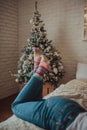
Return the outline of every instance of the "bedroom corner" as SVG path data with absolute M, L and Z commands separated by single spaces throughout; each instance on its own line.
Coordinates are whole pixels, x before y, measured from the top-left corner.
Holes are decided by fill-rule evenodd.
M 87 0 L 72 0 L 74 1 L 66 0 L 67 1 L 61 0 L 38 0 L 38 9 L 41 14 L 41 17 L 45 24 L 45 27 L 47 31 L 47 36 L 49 40 L 52 40 L 52 44 L 56 50 L 58 50 L 61 55 L 60 59 L 62 59 L 62 62 L 64 67 L 65 73 L 58 86 L 62 85 L 60 89 L 56 90 L 55 87 L 48 84 L 44 87 L 44 95 L 45 97 L 48 93 L 48 98 L 51 94 L 55 95 L 57 94 L 61 95 L 63 90 L 64 90 L 64 85 L 67 84 L 68 82 L 71 83 L 71 84 L 66 85 L 67 93 L 69 88 L 70 91 L 70 85 L 75 84 L 80 84 L 78 85 L 86 86 L 86 79 L 84 84 L 82 79 L 82 81 L 76 81 L 80 78 L 87 78 L 86 76 L 87 68 L 86 70 L 87 64 L 87 35 L 86 37 L 87 29 L 86 23 L 87 25 L 87 19 L 83 17 L 87 15 Z M 30 24 L 30 20 L 34 11 L 35 5 L 35 0 L 0 0 L 0 101 L 2 105 L 0 111 L 2 115 L 0 121 L 1 122 L 12 116 L 13 114 L 11 110 L 11 105 L 13 101 L 17 95 L 24 84 L 20 84 L 16 82 L 15 83 L 16 78 L 15 76 L 11 76 L 11 72 L 13 74 L 17 74 L 18 70 L 18 62 L 22 54 L 22 51 L 25 45 L 26 47 L 28 43 L 27 38 L 29 41 L 29 37 L 31 37 L 31 29 L 32 25 Z M 68 81 L 72 81 L 73 79 L 77 79 L 72 83 Z M 73 86 L 72 89 L 75 93 L 76 87 L 74 91 Z M 12 117 L 14 119 L 16 120 L 16 118 Z M 61 92 L 61 94 L 58 93 Z M 85 32 L 85 37 L 84 35 Z M 82 95 L 82 90 L 81 93 Z M 7 110 L 6 108 L 7 105 Z M 73 96 L 73 92 L 72 95 Z

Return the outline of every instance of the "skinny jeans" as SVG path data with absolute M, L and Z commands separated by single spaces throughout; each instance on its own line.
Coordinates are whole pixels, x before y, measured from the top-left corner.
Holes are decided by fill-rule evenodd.
M 60 97 L 55 97 L 46 99 L 42 99 L 42 98 L 43 80 L 39 78 L 34 75 L 33 75 L 26 85 L 25 85 L 16 98 L 12 104 L 12 110 L 15 115 L 20 118 L 24 120 L 34 124 L 38 126 L 47 130 L 66 130 L 66 129 L 75 119 L 78 115 L 80 113 L 85 112 L 85 109 L 80 106 L 79 104 L 72 100 Z

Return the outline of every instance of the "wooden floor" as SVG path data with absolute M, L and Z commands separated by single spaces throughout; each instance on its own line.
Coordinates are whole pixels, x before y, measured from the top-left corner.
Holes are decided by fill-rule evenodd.
M 0 100 L 0 122 L 4 121 L 5 120 L 11 116 L 13 114 L 11 109 L 11 105 L 15 98 L 16 98 L 17 94 L 10 96 L 4 99 Z

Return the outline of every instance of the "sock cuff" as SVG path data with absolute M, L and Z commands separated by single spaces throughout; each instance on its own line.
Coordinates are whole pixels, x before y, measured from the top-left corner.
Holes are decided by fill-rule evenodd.
M 36 47 L 33 47 L 33 51 L 38 52 L 40 51 L 40 49 Z
M 36 72 L 35 71 L 34 76 L 41 80 L 44 78 L 39 74 Z
M 44 76 L 44 72 L 40 71 L 36 71 L 36 73 L 43 77 Z

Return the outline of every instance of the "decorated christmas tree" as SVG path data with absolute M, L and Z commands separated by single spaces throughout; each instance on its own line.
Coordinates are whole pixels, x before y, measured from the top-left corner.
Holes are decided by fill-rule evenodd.
M 47 72 L 44 76 L 44 84 L 45 82 L 49 82 L 49 83 L 54 85 L 56 88 L 58 84 L 61 79 L 63 78 L 64 74 L 64 68 L 61 60 L 61 56 L 59 52 L 53 47 L 51 39 L 50 42 L 47 38 L 47 32 L 44 26 L 45 26 L 45 25 L 41 19 L 41 14 L 38 12 L 37 7 L 37 2 L 35 2 L 35 9 L 34 14 L 30 21 L 30 22 L 32 25 L 31 31 L 31 35 L 29 39 L 26 41 L 28 41 L 28 45 L 23 48 L 22 52 L 22 56 L 21 56 L 19 61 L 18 64 L 18 73 L 16 75 L 16 82 L 22 83 L 26 83 L 31 78 L 33 69 L 34 69 L 34 58 L 33 47 L 38 47 L 42 52 L 48 59 L 50 63 L 51 68 L 49 72 Z

